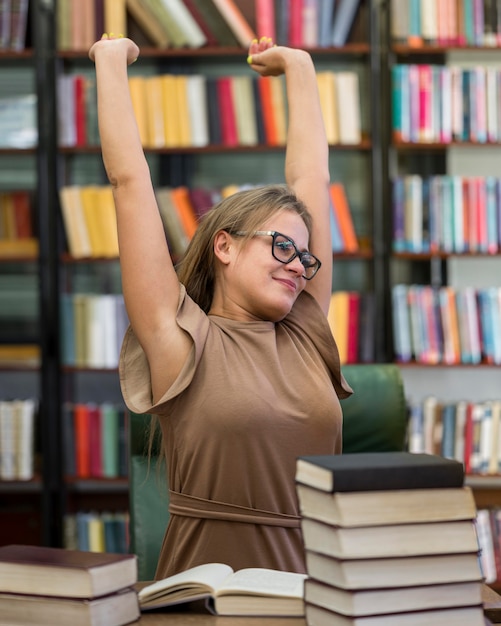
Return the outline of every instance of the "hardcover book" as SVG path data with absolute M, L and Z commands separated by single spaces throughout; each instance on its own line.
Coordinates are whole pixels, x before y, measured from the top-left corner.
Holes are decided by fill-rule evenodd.
M 425 489 L 462 487 L 464 480 L 464 469 L 462 464 L 457 461 L 425 453 L 418 454 L 405 452 L 366 452 L 353 454 L 304 456 L 297 459 L 296 481 L 328 492 L 370 491 L 382 491 L 398 489 Z
M 106 595 L 133 585 L 137 582 L 137 556 L 128 554 L 95 553 L 91 552 L 48 547 L 21 545 L 8 545 L 0 547 L 0 593 L 81 598 L 93 598 Z

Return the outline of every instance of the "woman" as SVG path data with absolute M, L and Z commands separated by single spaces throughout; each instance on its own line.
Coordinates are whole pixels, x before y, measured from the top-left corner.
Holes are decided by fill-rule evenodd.
M 91 47 L 90 56 L 96 65 L 99 125 L 104 164 L 113 189 L 117 215 L 123 290 L 131 325 L 123 342 L 120 369 L 121 387 L 127 406 L 135 412 L 155 414 L 160 425 L 170 484 L 170 517 L 155 578 L 163 578 L 203 562 L 226 562 L 235 569 L 252 566 L 304 572 L 305 567 L 294 481 L 296 457 L 305 454 L 340 453 L 342 416 L 338 398 L 351 393 L 340 372 L 337 349 L 326 319 L 331 293 L 332 254 L 330 236 L 328 151 L 312 59 L 305 51 L 275 46 L 268 39 L 250 44 L 248 63 L 261 76 L 285 74 L 289 115 L 285 170 L 286 186 L 271 186 L 238 193 L 211 209 L 199 227 L 177 273 L 172 263 L 132 108 L 127 81 L 127 67 L 140 52 L 130 39 L 105 37 Z

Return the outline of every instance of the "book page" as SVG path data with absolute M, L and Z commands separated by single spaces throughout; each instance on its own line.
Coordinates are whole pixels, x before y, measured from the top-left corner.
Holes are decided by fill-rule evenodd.
M 217 563 L 211 563 L 195 567 L 170 577 L 155 582 L 141 589 L 138 594 L 139 601 L 142 608 L 151 602 L 162 599 L 162 605 L 206 596 L 214 591 L 222 581 L 230 575 L 233 571 L 231 567 L 225 564 Z M 160 603 L 155 602 L 156 605 L 160 607 Z
M 261 568 L 246 568 L 236 572 L 224 581 L 217 590 L 217 596 L 224 595 L 239 594 L 269 596 L 296 597 L 302 597 L 305 575 L 301 574 Z

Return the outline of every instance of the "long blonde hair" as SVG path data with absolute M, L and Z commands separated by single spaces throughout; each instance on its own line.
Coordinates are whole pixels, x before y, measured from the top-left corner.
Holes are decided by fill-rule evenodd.
M 232 233 L 239 231 L 251 232 L 257 229 L 273 215 L 282 211 L 291 211 L 297 213 L 303 220 L 311 236 L 312 219 L 304 203 L 300 201 L 291 189 L 284 185 L 267 185 L 237 192 L 217 204 L 204 215 L 182 259 L 177 266 L 178 279 L 185 286 L 189 296 L 207 313 L 210 309 L 214 293 L 215 269 L 215 258 L 213 245 L 215 234 L 222 230 Z

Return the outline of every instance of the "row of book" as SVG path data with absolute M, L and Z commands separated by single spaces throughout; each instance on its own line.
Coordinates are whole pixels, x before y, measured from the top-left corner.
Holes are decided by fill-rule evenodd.
M 18 190 L 14 191 L 4 191 L 0 192 L 0 258 L 23 255 L 35 257 L 38 251 L 38 242 L 35 236 L 35 232 L 32 208 L 32 197 L 30 192 L 23 190 Z
M 501 400 L 489 400 L 478 402 L 462 400 L 455 402 L 444 402 L 431 395 L 418 402 L 409 402 L 408 448 L 410 452 L 419 453 L 438 454 L 462 463 L 467 474 L 499 475 L 501 471 L 501 429 L 500 425 L 501 407 Z
M 374 292 L 334 291 L 331 296 L 328 317 L 329 324 L 337 345 L 341 364 L 360 363 L 369 363 L 374 361 L 375 355 L 375 301 Z
M 35 472 L 35 433 L 38 402 L 34 399 L 0 400 L 0 480 L 9 481 L 17 480 L 22 481 L 33 480 Z
M 122 294 L 96 293 L 66 293 L 61 293 L 61 328 L 62 362 L 64 366 L 103 369 L 115 369 L 118 365 L 122 341 L 129 323 Z
M 424 64 L 397 64 L 392 67 L 392 126 L 394 140 L 415 143 L 448 143 L 453 142 L 498 143 L 501 139 L 501 118 L 499 107 L 501 88 L 501 70 L 493 66 L 488 67 L 477 65 L 471 68 L 454 66 Z
M 209 46 L 247 47 L 254 38 L 270 37 L 279 44 L 299 47 L 335 47 L 345 45 L 354 29 L 360 0 L 261 0 L 251 3 L 239 0 L 119 0 L 106 0 L 99 4 L 92 0 L 81 0 L 77 2 L 58 2 L 58 46 L 60 50 L 87 50 L 103 32 L 119 33 L 135 37 L 138 27 L 146 42 L 158 48 L 198 48 Z
M 212 77 L 199 74 L 162 74 L 153 76 L 135 75 L 129 78 L 130 91 L 141 140 L 144 147 L 149 149 L 192 147 L 200 148 L 212 145 L 231 147 L 240 146 L 282 146 L 286 144 L 287 107 L 283 77 L 255 77 L 248 74 Z M 362 136 L 361 108 L 358 73 L 351 71 L 325 71 L 317 74 L 321 103 L 329 144 L 359 144 Z M 97 122 L 95 80 L 80 74 L 68 74 L 58 78 L 58 128 L 60 145 L 64 147 L 80 147 L 99 144 Z
M 437 175 L 425 178 L 419 175 L 396 176 L 392 182 L 393 246 L 394 252 L 429 253 L 475 253 L 496 254 L 501 251 L 501 179 L 493 176 L 473 177 L 454 175 Z
M 497 0 L 392 0 L 391 13 L 391 35 L 394 43 L 404 43 L 414 47 L 421 47 L 425 45 L 433 45 L 455 47 L 471 46 L 484 47 L 501 47 L 501 8 Z
M 119 253 L 115 208 L 111 185 L 69 185 L 60 188 L 59 195 L 61 211 L 68 251 L 75 258 L 117 258 Z
M 72 257 L 79 258 L 118 257 L 118 242 L 115 212 L 111 186 L 85 186 L 71 185 L 60 188 L 60 203 L 68 250 Z M 218 188 L 199 187 L 189 188 L 185 186 L 156 188 L 155 193 L 167 240 L 172 254 L 177 257 L 183 254 L 197 227 L 200 218 L 213 206 L 222 199 L 240 190 L 246 189 L 250 186 L 233 184 Z M 338 181 L 330 184 L 332 252 L 356 253 L 360 247 L 355 229 L 351 207 L 344 185 Z M 67 364 L 71 364 L 70 358 Z
M 64 472 L 66 477 L 70 478 L 85 479 L 94 478 L 101 479 L 106 478 L 110 479 L 128 476 L 128 413 L 123 407 L 109 402 L 100 404 L 94 403 L 64 403 L 62 417 L 63 421 L 62 428 L 64 444 Z
M 463 626 L 483 626 L 482 594 L 483 574 L 475 525 L 477 513 L 472 491 L 464 485 L 464 472 L 461 463 L 434 455 L 395 452 L 299 457 L 296 468 L 296 482 L 308 577 L 305 581 L 304 594 L 306 622 L 316 626 L 342 625 L 347 626 L 424 626 L 431 624 L 448 623 Z
M 64 543 L 64 548 L 70 550 L 78 550 L 96 552 L 102 552 L 122 554 L 127 554 L 129 549 L 129 514 L 125 511 L 89 511 L 85 510 L 70 514 L 66 514 L 63 521 Z
M 0 3 L 0 52 L 12 51 L 19 52 L 25 49 L 27 40 L 27 31 L 29 8 L 29 0 L 3 0 Z
M 434 287 L 429 285 L 405 284 L 396 284 L 392 288 L 393 333 L 395 357 L 397 361 L 402 363 L 414 361 L 425 364 L 478 364 L 482 362 L 497 365 L 501 364 L 501 289 L 497 287 L 478 289 L 472 287 L 454 288 L 450 286 Z

